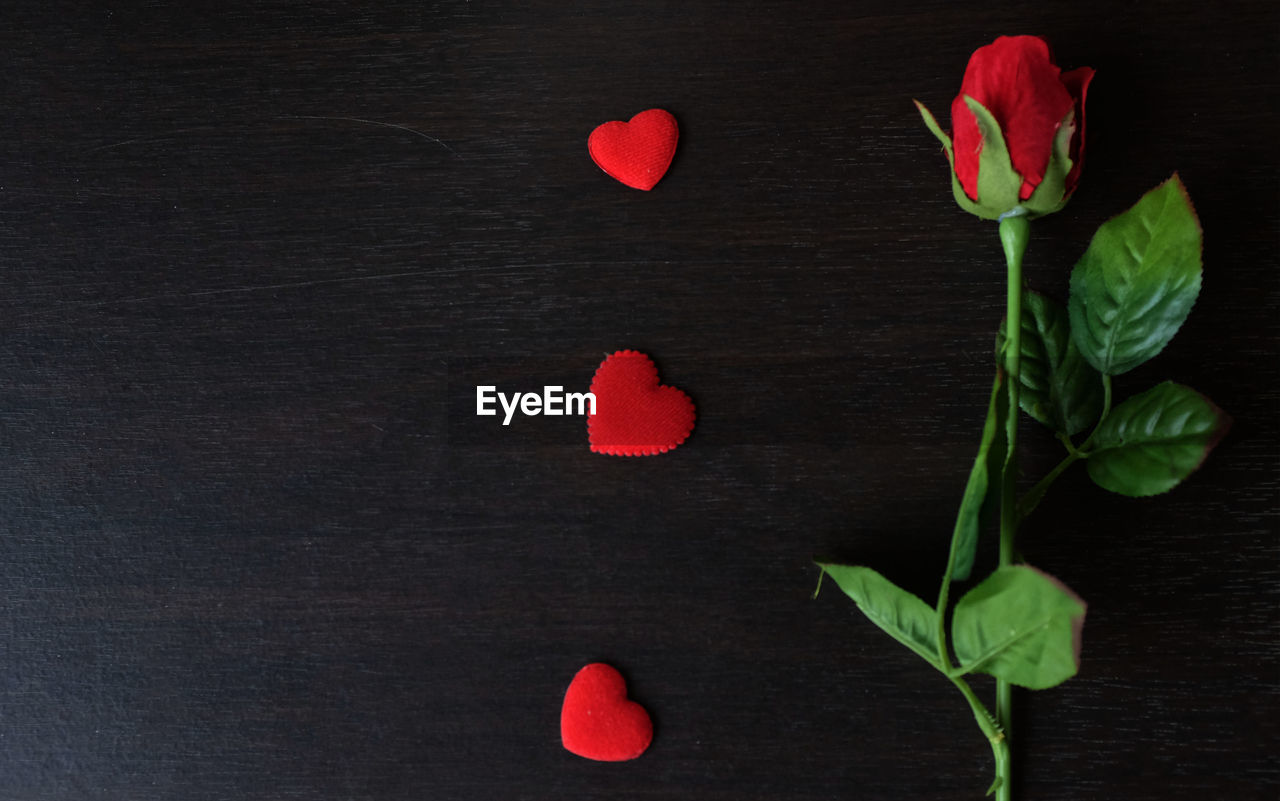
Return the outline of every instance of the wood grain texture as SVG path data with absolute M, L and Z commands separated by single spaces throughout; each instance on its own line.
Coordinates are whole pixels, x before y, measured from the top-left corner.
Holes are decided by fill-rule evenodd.
M 1049 34 L 1064 66 L 1093 65 L 1085 180 L 1068 210 L 1036 224 L 1026 268 L 1032 286 L 1063 297 L 1068 271 L 1098 224 L 1179 169 L 1205 225 L 1205 287 L 1185 329 L 1160 358 L 1116 382 L 1124 395 L 1171 377 L 1204 391 L 1236 418 L 1234 431 L 1188 484 L 1156 502 L 1116 498 L 1070 472 L 1028 526 L 1024 552 L 1091 602 L 1082 674 L 1061 688 L 1020 698 L 1016 745 L 1020 797 L 1029 801 L 1273 800 L 1279 791 L 1280 549 L 1277 544 L 1277 129 L 1279 19 L 1270 2 L 1058 3 L 469 2 L 15 3 L 0 34 L 5 136 L 0 137 L 0 443 L 0 796 L 27 801 L 82 799 L 733 799 L 978 799 L 989 778 L 989 753 L 955 689 L 869 624 L 835 591 L 812 600 L 814 553 L 864 560 L 915 591 L 932 595 L 988 390 L 993 333 L 1002 313 L 1003 271 L 994 229 L 955 209 L 938 149 L 909 101 L 917 97 L 944 117 L 970 51 L 1003 32 Z M 581 418 L 517 418 L 510 427 L 472 414 L 475 384 L 526 391 L 552 384 L 583 388 L 606 351 L 645 350 L 700 409 L 694 437 L 666 457 L 629 461 L 590 454 Z M 617 766 L 586 763 L 558 745 L 558 703 L 575 670 L 596 659 L 615 663 L 656 720 L 656 741 L 643 759 Z M 683 135 L 673 168 L 652 193 L 630 191 L 599 173 L 584 149 L 591 128 L 657 105 L 676 114 Z M 1028 480 L 1052 466 L 1055 443 L 1028 420 L 1024 431 Z

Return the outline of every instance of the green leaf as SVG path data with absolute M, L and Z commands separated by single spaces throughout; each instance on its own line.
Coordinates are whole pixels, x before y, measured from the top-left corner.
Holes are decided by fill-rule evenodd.
M 1003 391 L 1004 371 L 998 370 L 993 386 L 978 452 L 974 459 L 954 527 L 948 568 L 953 581 L 964 581 L 969 578 L 973 566 L 980 533 L 980 513 L 989 488 L 993 482 L 991 476 L 999 476 L 1001 458 L 993 461 L 989 458 L 994 443 L 1002 439 L 1008 411 L 1007 393 Z
M 1191 388 L 1170 382 L 1165 382 L 1124 402 L 1112 410 L 1093 436 L 1086 466 L 1090 477 L 1101 487 L 1126 496 L 1143 497 L 1168 491 L 1197 469 L 1211 450 L 1229 429 L 1231 421 L 1228 415 L 1206 398 Z
M 875 571 L 866 567 L 819 563 L 822 568 L 858 606 L 873 623 L 915 652 L 935 667 L 941 669 L 936 647 L 938 626 L 936 611 L 918 597 L 900 588 Z
M 1167 345 L 1185 320 L 1198 295 L 1201 284 L 1202 230 L 1183 184 L 1176 173 L 1170 179 L 1146 194 L 1134 207 L 1101 225 L 1072 273 L 1069 308 L 1072 337 L 1085 357 L 1099 371 L 1112 375 L 1121 375 L 1155 356 Z
M 1103 399 L 1101 376 L 1082 356 L 1071 336 L 1068 311 L 1061 303 L 1029 290 L 1023 290 L 1020 379 L 1020 408 L 1033 418 L 1056 431 L 1070 436 L 1079 433 L 1094 424 L 1100 415 Z M 1007 320 L 1002 322 L 997 338 L 997 352 L 1005 346 Z
M 1056 212 L 1065 206 L 1068 199 L 1065 182 L 1073 164 L 1069 156 L 1070 142 L 1075 130 L 1073 108 L 1061 122 L 1055 136 L 1050 159 L 1043 177 L 1029 198 L 1022 203 L 1033 218 Z
M 1029 689 L 1045 689 L 1056 685 L 1076 674 L 1079 665 L 1080 637 L 1086 611 L 1085 603 L 1056 579 L 1026 565 L 1012 565 L 999 568 L 960 599 L 953 613 L 952 638 L 961 674 L 976 672 L 987 673 Z
M 971 112 L 975 115 L 982 140 L 982 147 L 979 157 L 979 169 L 977 181 L 978 202 L 993 215 L 986 218 L 993 219 L 1018 206 L 1023 179 L 1012 167 L 1009 154 L 999 125 L 992 114 L 978 101 L 967 95 L 963 98 Z

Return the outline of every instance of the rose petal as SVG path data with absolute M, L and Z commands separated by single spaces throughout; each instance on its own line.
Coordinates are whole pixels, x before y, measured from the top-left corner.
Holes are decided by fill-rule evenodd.
M 994 42 L 975 51 L 968 64 L 960 93 L 952 104 L 953 137 L 956 175 L 965 191 L 973 199 L 977 199 L 978 155 L 982 146 L 976 120 L 963 101 L 965 95 L 971 96 L 989 110 L 1001 127 L 1013 168 L 1025 179 L 1020 195 L 1025 200 L 1042 180 L 1051 155 L 1054 135 L 1060 122 L 1075 102 L 1061 81 L 1059 68 L 1052 63 L 1047 43 L 1036 36 L 999 37 Z
M 1075 104 L 1076 133 L 1074 134 L 1069 153 L 1073 162 L 1072 167 L 1065 179 L 1065 190 L 1067 194 L 1073 193 L 1083 166 L 1085 143 L 1085 110 L 1087 89 L 1096 71 L 1091 68 L 1082 67 L 1061 74 L 1060 78 L 1063 85 L 1071 95 Z

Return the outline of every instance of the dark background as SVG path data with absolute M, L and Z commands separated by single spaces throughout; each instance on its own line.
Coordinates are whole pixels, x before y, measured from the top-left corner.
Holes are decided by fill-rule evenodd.
M 1121 397 L 1170 377 L 1198 388 L 1235 416 L 1235 428 L 1199 472 L 1167 496 L 1137 502 L 1100 491 L 1078 467 L 1057 485 L 1021 540 L 1027 557 L 1090 601 L 1082 674 L 1058 689 L 1020 696 L 1015 745 L 1021 799 L 1276 799 L 1280 600 L 1277 530 L 1277 155 L 1280 21 L 1271 3 L 484 2 L 7 3 L 0 17 L 0 446 L 0 799 L 978 799 L 990 780 L 990 752 L 955 688 L 861 617 L 833 586 L 813 601 L 815 553 L 863 562 L 932 598 L 987 396 L 1005 280 L 995 229 L 953 205 L 943 157 L 910 102 L 919 97 L 944 121 L 970 52 L 1002 33 L 1044 33 L 1064 67 L 1095 66 L 1084 182 L 1067 210 L 1035 224 L 1026 269 L 1032 286 L 1064 298 L 1068 273 L 1096 226 L 1178 169 L 1205 226 L 1205 289 L 1181 334 L 1158 359 L 1116 381 Z M 582 418 L 476 418 L 475 384 L 529 392 L 551 383 L 582 391 L 606 352 L 645 350 L 700 409 L 692 439 L 667 456 L 625 460 L 589 453 Z M 653 747 L 638 761 L 608 766 L 574 757 L 559 746 L 558 707 L 574 671 L 597 659 L 619 666 L 657 724 Z M 681 143 L 670 173 L 650 194 L 625 188 L 595 168 L 584 147 L 592 127 L 659 105 L 679 118 Z M 1027 420 L 1023 463 L 1029 483 L 1058 460 L 1058 444 Z

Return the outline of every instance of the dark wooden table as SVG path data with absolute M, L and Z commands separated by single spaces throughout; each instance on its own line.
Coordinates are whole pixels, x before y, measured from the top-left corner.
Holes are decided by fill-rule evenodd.
M 1054 690 L 1020 696 L 1015 746 L 1022 800 L 1274 800 L 1279 790 L 1280 552 L 1277 541 L 1279 16 L 1268 1 L 1227 3 L 495 2 L 13 3 L 2 14 L 0 389 L 0 799 L 444 799 L 977 800 L 990 778 L 990 754 L 958 693 L 830 589 L 813 601 L 815 553 L 865 561 L 920 594 L 933 594 L 989 386 L 993 332 L 1003 312 L 1003 268 L 994 229 L 954 207 L 942 157 L 909 101 L 918 97 L 945 118 L 970 51 L 1005 32 L 1049 35 L 1063 66 L 1095 66 L 1086 179 L 1067 211 L 1036 224 L 1026 269 L 1031 285 L 1059 296 L 1094 227 L 1178 169 L 1205 226 L 1205 287 L 1185 329 L 1161 357 L 1117 381 L 1126 395 L 1169 377 L 1203 390 L 1236 418 L 1233 432 L 1188 483 L 1157 501 L 1109 496 L 1076 471 L 1061 481 L 1023 535 L 1026 558 L 1066 581 L 1091 603 L 1081 676 Z M 646 351 L 700 409 L 694 437 L 665 457 L 625 460 L 590 454 L 581 417 L 477 418 L 474 386 L 585 388 L 604 354 L 624 347 Z M 657 723 L 653 748 L 630 764 L 591 764 L 560 748 L 558 706 L 573 671 L 597 659 L 618 665 Z M 591 164 L 584 143 L 593 126 L 659 105 L 676 114 L 683 134 L 673 169 L 651 194 L 623 188 Z M 1052 437 L 1027 420 L 1024 465 L 1029 481 L 1057 460 Z

